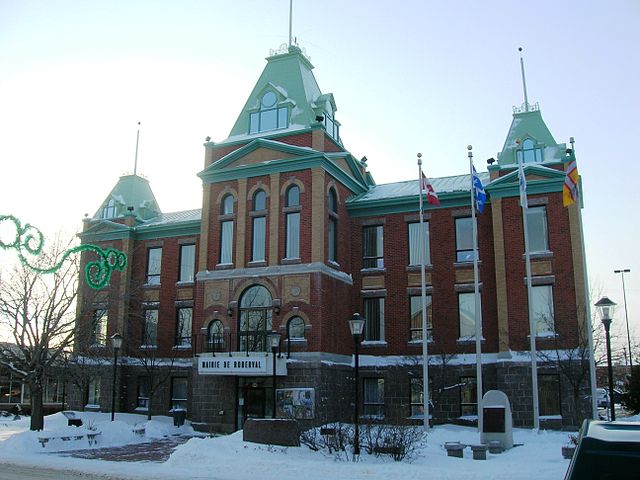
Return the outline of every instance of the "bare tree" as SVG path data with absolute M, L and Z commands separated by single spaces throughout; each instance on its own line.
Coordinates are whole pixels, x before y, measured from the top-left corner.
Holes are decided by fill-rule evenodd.
M 3 272 L 0 278 L 0 323 L 11 341 L 0 345 L 0 364 L 10 371 L 28 387 L 31 395 L 31 430 L 40 430 L 44 428 L 43 397 L 45 375 L 52 371 L 62 354 L 72 343 L 74 335 L 78 271 L 78 258 L 68 258 L 54 272 L 42 274 L 23 264 L 16 265 L 12 270 Z M 72 243 L 57 239 L 51 246 L 41 253 L 38 259 L 38 266 L 57 265 Z

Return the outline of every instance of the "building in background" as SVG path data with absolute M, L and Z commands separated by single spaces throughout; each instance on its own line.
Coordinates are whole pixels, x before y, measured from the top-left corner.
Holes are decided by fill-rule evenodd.
M 127 270 L 115 273 L 108 288 L 97 292 L 85 287 L 79 301 L 94 313 L 79 318 L 78 358 L 112 357 L 108 337 L 117 332 L 126 338 L 116 381 L 118 411 L 167 414 L 174 408 L 187 408 L 187 417 L 202 430 L 230 432 L 241 428 L 246 417 L 290 416 L 311 424 L 352 417 L 354 346 L 347 321 L 358 311 L 367 319 L 361 349 L 361 412 L 364 419 L 393 421 L 422 420 L 422 337 L 429 336 L 430 384 L 433 422 L 473 421 L 477 416 L 473 252 L 469 173 L 455 172 L 449 177 L 430 179 L 441 204 L 425 208 L 427 309 L 428 331 L 422 329 L 418 176 L 405 182 L 377 185 L 365 159 L 354 159 L 342 141 L 334 96 L 321 91 L 312 72 L 313 67 L 299 47 L 290 46 L 272 54 L 226 140 L 205 142 L 201 209 L 163 214 L 146 179 L 137 175 L 123 175 L 94 216 L 84 220 L 83 242 L 115 247 L 128 255 Z M 539 406 L 542 426 L 578 425 L 589 410 L 588 359 L 580 354 L 585 350 L 584 267 L 578 205 L 563 208 L 562 195 L 566 166 L 574 154 L 550 134 L 537 105 L 516 109 L 501 152 L 480 177 L 490 198 L 478 222 L 484 390 L 502 389 L 510 399 L 516 426 L 532 425 L 532 392 L 523 220 L 519 201 L 518 158 L 524 163 L 529 199 L 528 227 L 532 269 L 532 310 L 537 330 Z M 105 367 L 102 374 L 94 374 L 86 391 L 74 394 L 75 407 L 110 408 L 111 370 Z M 279 333 L 279 353 L 273 361 L 267 333 Z

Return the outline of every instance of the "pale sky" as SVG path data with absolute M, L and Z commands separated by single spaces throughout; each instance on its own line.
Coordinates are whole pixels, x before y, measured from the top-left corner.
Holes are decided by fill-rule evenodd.
M 310 57 L 322 92 L 335 94 L 343 143 L 358 158 L 367 155 L 369 168 L 378 184 L 417 178 L 416 153 L 422 152 L 426 174 L 433 177 L 462 174 L 468 171 L 466 146 L 472 143 L 477 170 L 486 170 L 485 160 L 501 150 L 512 118 L 512 106 L 523 103 L 518 47 L 523 46 L 529 101 L 539 102 L 543 117 L 557 142 L 566 144 L 573 135 L 585 193 L 583 213 L 590 283 L 619 304 L 614 325 L 624 326 L 622 284 L 614 269 L 631 268 L 625 279 L 632 336 L 640 337 L 640 260 L 638 216 L 640 171 L 634 145 L 639 138 L 640 4 L 637 0 L 519 2 L 491 0 L 445 1 L 295 0 L 293 34 Z M 137 122 L 142 121 L 137 171 L 148 178 L 163 212 L 201 207 L 201 185 L 196 175 L 203 167 L 205 136 L 217 142 L 226 138 L 263 68 L 269 51 L 288 41 L 289 0 L 71 1 L 0 0 L 0 215 L 12 214 L 52 235 L 60 229 L 76 232 L 85 213 L 93 215 L 121 174 L 133 171 Z

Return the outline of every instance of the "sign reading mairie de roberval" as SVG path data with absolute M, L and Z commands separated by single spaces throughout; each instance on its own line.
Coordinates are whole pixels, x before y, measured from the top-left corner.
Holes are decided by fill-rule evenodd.
M 246 354 L 241 354 L 237 356 L 206 356 L 198 357 L 198 373 L 202 375 L 213 375 L 264 376 L 273 374 L 272 367 L 273 360 L 271 356 L 263 354 L 246 356 Z M 286 359 L 282 358 L 277 358 L 277 374 L 281 374 L 281 363 L 285 363 Z

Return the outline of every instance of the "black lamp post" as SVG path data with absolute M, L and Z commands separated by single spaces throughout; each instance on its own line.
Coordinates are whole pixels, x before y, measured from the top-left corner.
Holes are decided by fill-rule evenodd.
M 354 462 L 358 459 L 360 454 L 359 431 L 359 350 L 359 346 L 365 323 L 365 318 L 358 313 L 355 313 L 349 321 L 349 326 L 355 345 L 355 397 L 354 420 L 355 431 L 353 455 L 354 455 Z
M 613 375 L 610 336 L 610 327 L 612 320 L 613 307 L 617 304 L 605 296 L 598 301 L 595 305 L 598 309 L 600 313 L 601 321 L 605 329 L 607 354 L 608 374 L 610 408 L 610 420 L 615 421 L 614 391 L 613 388 Z
M 272 418 L 276 419 L 276 353 L 278 349 L 280 341 L 280 335 L 277 331 L 273 331 L 267 334 L 268 342 L 271 348 L 272 356 L 272 387 L 273 385 L 272 394 Z
M 110 337 L 110 338 L 114 353 L 113 367 L 112 390 L 111 415 L 111 421 L 114 421 L 115 415 L 116 384 L 117 362 L 118 351 L 122 346 L 123 341 L 123 337 L 118 333 L 116 333 Z

